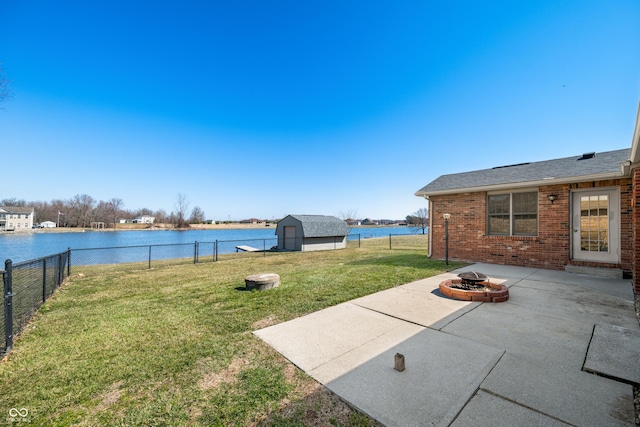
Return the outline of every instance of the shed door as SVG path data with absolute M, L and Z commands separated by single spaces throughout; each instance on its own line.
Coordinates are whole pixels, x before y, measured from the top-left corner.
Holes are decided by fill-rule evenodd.
M 618 189 L 600 189 L 591 191 L 579 192 L 574 192 L 572 205 L 573 213 L 573 236 L 572 249 L 574 259 L 599 262 L 620 263 L 620 206 Z
M 296 227 L 294 226 L 284 226 L 284 249 L 287 250 L 295 250 L 296 248 Z

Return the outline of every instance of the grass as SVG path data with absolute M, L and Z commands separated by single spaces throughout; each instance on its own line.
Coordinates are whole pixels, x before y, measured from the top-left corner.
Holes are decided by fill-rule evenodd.
M 390 250 L 386 239 L 369 239 L 359 248 L 352 246 L 344 250 L 273 255 L 265 257 L 236 257 L 215 263 L 170 266 L 148 270 L 132 269 L 128 266 L 73 268 L 71 278 L 41 309 L 0 366 L 0 412 L 7 414 L 11 408 L 28 408 L 27 424 L 43 426 L 93 425 L 170 426 L 276 425 L 281 426 L 319 425 L 369 426 L 376 423 L 346 405 L 253 335 L 252 331 L 355 298 L 436 274 L 461 265 L 452 263 L 447 268 L 442 261 L 429 260 L 424 249 Z M 281 286 L 264 292 L 243 291 L 245 275 L 265 272 L 276 273 L 281 276 Z

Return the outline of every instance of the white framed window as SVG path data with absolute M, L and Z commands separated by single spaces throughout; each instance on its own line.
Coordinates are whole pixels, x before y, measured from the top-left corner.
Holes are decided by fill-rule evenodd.
M 487 234 L 492 235 L 535 236 L 538 234 L 538 191 L 521 191 L 516 192 L 488 194 L 487 199 Z

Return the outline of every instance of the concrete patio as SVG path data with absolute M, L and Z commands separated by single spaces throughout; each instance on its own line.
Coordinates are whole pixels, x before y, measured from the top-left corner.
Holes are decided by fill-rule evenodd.
M 355 407 L 387 426 L 502 426 L 525 425 L 634 426 L 633 385 L 640 383 L 640 330 L 633 303 L 631 281 L 601 278 L 565 272 L 484 264 L 476 264 L 460 270 L 417 281 L 351 301 L 287 322 L 259 330 L 255 334 L 308 374 Z M 439 283 L 469 269 L 488 274 L 492 281 L 508 285 L 510 301 L 499 303 L 463 302 L 445 298 L 438 291 Z M 404 354 L 406 367 L 402 373 L 394 370 L 394 355 Z

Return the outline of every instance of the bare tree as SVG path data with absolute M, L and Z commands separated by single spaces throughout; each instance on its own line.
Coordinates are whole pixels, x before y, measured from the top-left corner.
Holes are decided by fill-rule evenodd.
M 14 198 L 8 198 L 0 201 L 0 206 L 22 207 L 26 207 L 27 204 L 25 200 Z
M 153 216 L 155 216 L 155 222 L 158 223 L 166 223 L 168 220 L 168 215 L 165 210 L 161 209 L 159 209 L 153 213 Z
M 190 220 L 191 223 L 204 223 L 205 214 L 203 210 L 198 206 L 195 206 L 192 211 L 191 213 Z
M 59 225 L 59 220 L 62 219 L 63 226 L 67 226 L 68 220 L 66 214 L 71 211 L 71 203 L 60 199 L 54 199 L 51 203 L 51 208 L 47 213 L 52 216 L 46 218 L 42 217 L 40 222 L 47 220 L 55 222 Z M 62 215 L 62 218 L 59 217 Z
M 108 201 L 108 205 L 112 218 L 113 218 L 114 230 L 117 226 L 117 218 L 121 209 L 123 208 L 124 204 L 121 198 L 112 198 Z
M 351 221 L 352 220 L 356 220 L 357 214 L 358 216 L 357 210 L 353 208 L 348 208 L 350 209 L 342 210 L 338 213 L 338 217 L 343 220 L 347 222 Z
M 136 210 L 134 215 L 132 216 L 142 216 L 144 215 L 153 216 L 153 211 L 150 209 L 146 208 L 143 208 Z
M 92 219 L 94 206 L 95 206 L 95 200 L 89 195 L 84 194 L 82 195 L 75 195 L 71 201 L 72 219 L 75 223 L 75 226 L 81 226 L 82 228 L 86 228 L 87 223 L 90 223 Z
M 175 206 L 176 212 L 176 226 L 179 228 L 188 227 L 189 225 L 186 219 L 186 215 L 189 205 L 186 195 L 183 193 L 178 193 Z
M 422 234 L 426 234 L 426 230 L 428 226 L 428 208 L 421 208 L 412 214 L 406 217 L 407 223 L 410 226 L 415 228 L 415 232 L 422 231 Z
M 34 223 L 38 222 L 38 223 L 42 222 L 46 220 L 51 220 L 48 218 L 55 218 L 51 211 L 54 208 L 47 202 L 36 201 L 38 202 L 29 202 L 28 206 L 34 209 L 35 214 L 34 219 Z

